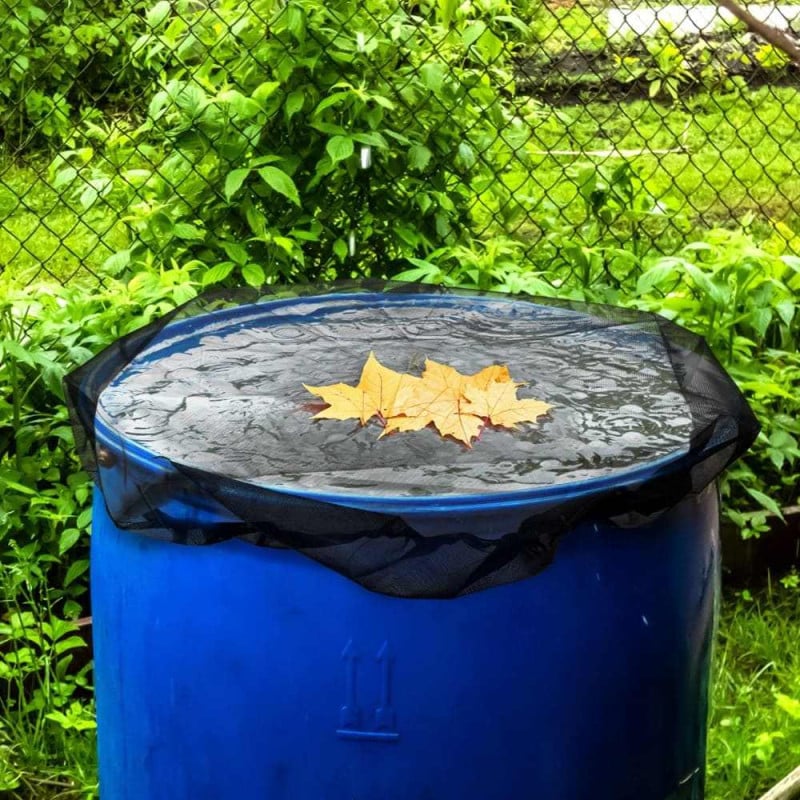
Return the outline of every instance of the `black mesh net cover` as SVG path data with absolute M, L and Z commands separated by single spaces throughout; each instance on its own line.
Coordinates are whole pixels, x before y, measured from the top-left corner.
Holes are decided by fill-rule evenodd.
M 453 597 L 532 576 L 551 562 L 559 538 L 584 520 L 607 520 L 623 526 L 645 522 L 705 487 L 754 442 L 759 426 L 746 402 L 702 338 L 653 313 L 560 300 L 462 291 L 413 284 L 363 282 L 323 286 L 224 290 L 206 293 L 120 340 L 68 376 L 65 383 L 81 459 L 100 486 L 111 517 L 120 528 L 185 544 L 210 544 L 238 536 L 257 545 L 294 549 L 375 591 L 401 597 Z M 380 423 L 313 419 L 316 401 L 302 384 L 356 383 L 370 351 L 388 368 L 419 375 L 429 358 L 470 374 L 490 364 L 507 364 L 522 397 L 536 397 L 552 405 L 546 417 L 512 430 L 486 427 L 471 448 L 429 429 L 380 437 Z

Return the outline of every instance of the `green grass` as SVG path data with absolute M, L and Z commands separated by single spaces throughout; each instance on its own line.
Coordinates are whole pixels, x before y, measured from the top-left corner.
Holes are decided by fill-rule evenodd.
M 558 109 L 534 107 L 533 166 L 530 173 L 528 193 L 543 195 L 560 208 L 574 206 L 578 188 L 563 176 L 573 173 L 577 164 L 619 163 L 621 157 L 604 151 L 634 151 L 626 156 L 650 193 L 666 208 L 708 225 L 739 219 L 748 211 L 796 225 L 800 216 L 800 173 L 797 168 L 797 155 L 800 151 L 800 91 L 793 88 L 766 87 L 756 91 L 728 96 L 704 93 L 672 105 L 658 105 L 645 101 L 622 103 L 591 103 Z M 578 151 L 589 155 L 553 155 L 551 151 Z M 646 150 L 672 151 L 653 155 Z
M 97 271 L 111 253 L 125 246 L 126 238 L 121 224 L 113 217 L 84 216 L 74 200 L 70 201 L 53 188 L 48 180 L 46 161 L 23 164 L 9 160 L 0 160 L 0 272 L 12 268 L 17 273 L 34 273 L 42 268 L 58 279 L 64 281 L 87 269 Z
M 708 777 L 707 800 L 754 800 L 786 774 L 800 764 L 800 713 L 797 718 L 780 706 L 777 698 L 780 693 L 800 702 L 800 590 L 773 587 L 752 598 L 728 594 L 723 599 L 715 659 L 715 677 L 708 747 Z

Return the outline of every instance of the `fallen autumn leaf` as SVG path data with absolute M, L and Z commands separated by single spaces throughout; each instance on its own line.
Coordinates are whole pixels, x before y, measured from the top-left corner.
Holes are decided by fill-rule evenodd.
M 522 422 L 534 422 L 549 411 L 551 405 L 538 400 L 517 398 L 517 389 L 524 384 L 513 381 L 506 365 L 491 365 L 472 375 L 464 375 L 452 367 L 427 359 L 421 378 L 385 368 L 371 351 L 361 373 L 359 383 L 354 386 L 342 383 L 320 386 L 303 385 L 310 392 L 320 397 L 327 406 L 315 415 L 314 419 L 358 419 L 362 425 L 377 415 L 384 427 L 380 437 L 393 433 L 420 430 L 432 424 L 443 437 L 449 436 L 471 447 L 472 440 L 477 438 L 485 425 L 512 428 Z

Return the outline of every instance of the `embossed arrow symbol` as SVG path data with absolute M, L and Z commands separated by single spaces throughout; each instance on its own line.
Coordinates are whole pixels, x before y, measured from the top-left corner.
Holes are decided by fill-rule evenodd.
M 376 710 L 376 723 L 378 730 L 395 730 L 396 715 L 391 705 L 391 673 L 392 663 L 388 640 L 383 643 L 376 656 L 381 668 L 381 684 L 380 703 Z
M 351 638 L 347 643 L 342 653 L 342 658 L 345 662 L 346 680 L 346 696 L 345 703 L 340 710 L 340 728 L 358 727 L 360 719 L 360 713 L 357 706 L 356 691 L 356 678 L 358 657 Z

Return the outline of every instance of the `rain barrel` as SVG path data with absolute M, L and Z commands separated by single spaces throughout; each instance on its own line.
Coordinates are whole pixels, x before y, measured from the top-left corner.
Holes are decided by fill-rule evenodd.
M 361 359 L 372 349 L 391 361 L 393 349 L 369 333 L 346 335 L 355 315 L 426 311 L 388 338 L 466 369 L 503 353 L 477 345 L 459 364 L 459 333 L 437 338 L 436 329 L 467 309 L 463 335 L 481 339 L 480 313 L 512 314 L 502 327 L 506 350 L 533 353 L 539 345 L 514 339 L 518 314 L 548 315 L 552 309 L 500 299 L 422 294 L 390 296 L 363 291 L 343 296 L 285 298 L 221 308 L 169 322 L 118 370 L 101 360 L 78 377 L 85 383 L 103 372 L 92 432 L 98 470 L 90 557 L 101 798 L 120 800 L 701 800 L 703 791 L 709 665 L 719 567 L 717 490 L 713 478 L 696 491 L 678 476 L 697 437 L 683 447 L 670 427 L 666 447 L 649 452 L 646 436 L 587 412 L 597 380 L 606 399 L 613 383 L 638 420 L 628 426 L 647 432 L 669 394 L 647 361 L 648 333 L 634 327 L 640 369 L 627 381 L 614 378 L 617 326 L 589 325 L 564 351 L 568 362 L 586 341 L 603 340 L 601 375 L 575 381 L 559 395 L 559 358 L 537 376 L 508 358 L 536 395 L 555 399 L 551 418 L 524 432 L 487 433 L 469 449 L 426 430 L 377 439 L 375 427 L 311 418 L 300 400 L 285 408 L 253 387 L 269 372 L 269 386 L 319 382 L 341 372 L 353 352 Z M 504 571 L 489 543 L 543 526 L 555 530 L 550 551 L 529 574 Z M 254 415 L 280 426 L 307 425 L 316 432 L 285 439 L 285 448 L 318 448 L 293 470 L 282 466 L 281 432 L 252 427 Z M 683 494 L 652 515 L 627 500 L 667 475 Z M 493 554 L 469 573 L 483 576 L 462 592 L 451 589 L 462 541 Z M 392 547 L 404 529 L 419 539 L 412 548 L 365 567 L 362 554 Z M 312 326 L 339 362 L 328 369 L 304 331 Z M 259 349 L 263 330 L 271 348 L 289 346 L 293 359 L 282 366 Z M 623 461 L 606 470 L 607 443 L 628 443 Z M 513 462 L 517 440 L 528 442 L 525 470 Z M 348 460 L 363 457 L 374 484 Z M 223 492 L 208 475 L 231 478 Z M 280 532 L 303 528 L 296 544 Z M 641 399 L 654 381 L 652 409 Z M 295 375 L 297 352 L 311 352 Z M 553 323 L 563 337 L 569 316 Z M 568 438 L 586 439 L 573 453 Z M 205 453 L 203 437 L 218 442 Z

